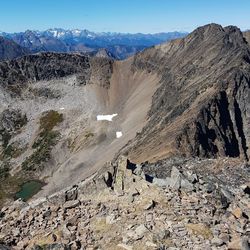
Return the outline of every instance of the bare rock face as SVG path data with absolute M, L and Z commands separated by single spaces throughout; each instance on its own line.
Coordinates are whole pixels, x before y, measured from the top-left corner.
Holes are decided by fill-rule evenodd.
M 135 56 L 134 61 L 134 71 L 143 69 L 161 76 L 160 86 L 153 97 L 151 109 L 149 113 L 149 121 L 137 138 L 126 149 L 132 148 L 131 155 L 136 157 L 144 155 L 150 155 L 150 159 L 180 154 L 185 156 L 216 157 L 220 156 L 239 157 L 249 160 L 250 153 L 249 149 L 250 141 L 249 125 L 250 121 L 250 102 L 249 98 L 250 76 L 250 49 L 240 30 L 236 27 L 230 26 L 225 28 L 215 24 L 211 24 L 199 28 L 183 39 L 173 41 L 147 50 Z M 143 145 L 148 145 L 146 151 L 142 149 Z
M 247 31 L 243 33 L 244 36 L 247 42 L 250 44 L 250 31 Z
M 9 85 L 22 84 L 30 82 L 34 82 L 42 80 L 48 80 L 65 77 L 73 75 L 77 75 L 78 81 L 81 84 L 86 84 L 91 82 L 90 79 L 94 77 L 98 77 L 97 81 L 98 80 L 101 85 L 107 85 L 112 72 L 112 60 L 108 58 L 91 58 L 87 56 L 80 55 L 74 54 L 52 53 L 44 53 L 29 55 L 13 60 L 0 63 L 0 84 L 3 86 Z M 97 73 L 97 66 L 99 71 Z

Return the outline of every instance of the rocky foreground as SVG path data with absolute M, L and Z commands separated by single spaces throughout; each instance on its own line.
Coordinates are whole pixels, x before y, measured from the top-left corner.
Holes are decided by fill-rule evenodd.
M 134 165 L 124 157 L 120 157 L 116 163 L 111 163 L 93 177 L 68 189 L 47 197 L 25 203 L 19 200 L 10 206 L 4 207 L 1 212 L 0 227 L 0 249 L 123 249 L 243 249 L 249 249 L 250 223 L 250 205 L 249 169 L 249 165 L 240 163 L 236 160 L 222 159 L 214 160 L 175 159 L 162 161 L 155 164 Z

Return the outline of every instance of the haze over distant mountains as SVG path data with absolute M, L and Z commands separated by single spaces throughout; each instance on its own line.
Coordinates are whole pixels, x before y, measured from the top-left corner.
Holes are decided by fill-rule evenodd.
M 29 50 L 25 48 L 24 48 L 13 41 L 9 39 L 3 38 L 5 37 L 0 37 L 0 60 L 7 60 L 12 59 L 17 57 L 22 56 L 30 52 L 29 51 Z
M 34 31 L 28 30 L 24 32 L 14 33 L 10 33 L 0 32 L 0 36 L 11 39 L 19 45 L 27 49 L 32 53 L 44 51 L 59 52 L 80 52 L 84 53 L 89 52 L 94 52 L 104 48 L 117 59 L 123 59 L 138 52 L 148 47 L 155 45 L 174 39 L 183 37 L 188 34 L 184 32 L 171 32 L 152 34 L 144 34 L 140 33 L 134 34 L 105 32 L 97 33 L 86 30 L 75 29 L 67 30 L 59 28 L 49 29 L 45 31 Z

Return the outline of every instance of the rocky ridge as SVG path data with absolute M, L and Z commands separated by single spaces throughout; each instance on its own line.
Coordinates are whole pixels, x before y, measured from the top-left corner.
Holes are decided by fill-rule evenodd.
M 159 87 L 153 96 L 151 109 L 149 113 L 149 120 L 142 133 L 138 134 L 134 141 L 128 143 L 123 152 L 129 153 L 131 157 L 135 159 L 139 157 L 141 161 L 147 159 L 152 161 L 157 159 L 176 155 L 206 157 L 216 157 L 220 156 L 239 157 L 249 161 L 249 126 L 250 118 L 249 114 L 250 48 L 239 29 L 232 26 L 224 28 L 216 24 L 211 24 L 199 28 L 184 38 L 148 49 L 134 57 L 134 70 L 144 69 L 151 73 L 156 72 L 161 79 Z M 143 145 L 148 145 L 146 150 Z
M 52 53 L 46 52 L 48 53 L 43 53 L 25 56 L 14 60 L 2 62 L 0 64 L 0 82 L 1 86 L 20 84 L 40 81 L 43 80 L 50 80 L 69 76 L 73 75 L 77 75 L 79 84 L 85 84 L 89 83 L 93 75 L 98 81 L 101 85 L 108 85 L 112 72 L 112 65 L 113 61 L 109 58 L 99 58 L 80 55 L 74 54 Z
M 249 175 L 249 166 L 230 160 L 185 160 L 176 158 L 172 161 L 161 162 L 161 166 L 165 168 L 164 174 L 169 171 L 172 177 L 154 176 L 152 169 L 158 173 L 158 167 L 146 164 L 136 165 L 128 161 L 126 157 L 121 156 L 116 163 L 111 163 L 89 179 L 53 195 L 26 203 L 19 200 L 12 205 L 4 207 L 1 211 L 0 230 L 0 238 L 6 249 L 124 249 L 238 249 L 245 250 L 249 249 L 249 240 L 250 229 L 249 218 L 250 214 L 249 201 L 249 187 L 243 179 L 235 186 L 226 180 L 218 180 L 219 175 L 211 171 L 211 166 L 220 164 L 223 169 L 226 165 L 227 177 L 234 182 L 238 182 L 237 176 L 230 170 L 236 168 L 238 173 L 242 176 Z M 210 171 L 206 176 L 197 171 L 202 166 L 206 166 Z

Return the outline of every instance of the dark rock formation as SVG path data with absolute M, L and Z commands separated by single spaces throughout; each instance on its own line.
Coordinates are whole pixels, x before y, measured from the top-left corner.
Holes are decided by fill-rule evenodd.
M 13 60 L 0 63 L 0 84 L 4 86 L 9 85 L 20 84 L 42 80 L 49 80 L 68 76 L 73 75 L 77 75 L 80 84 L 84 84 L 91 83 L 90 79 L 92 75 L 98 72 L 99 76 L 98 77 L 101 85 L 107 85 L 111 76 L 112 70 L 112 65 L 113 61 L 108 58 L 91 58 L 87 56 L 80 55 L 74 54 L 52 53 L 41 53 L 39 54 L 29 55 Z
M 250 143 L 250 134 L 249 130 L 250 118 L 249 90 L 250 84 L 250 49 L 240 30 L 236 27 L 230 26 L 225 28 L 215 24 L 211 24 L 199 28 L 183 39 L 173 41 L 147 50 L 135 56 L 134 61 L 134 70 L 146 70 L 153 73 L 157 73 L 161 78 L 161 83 L 153 98 L 152 105 L 149 115 L 149 122 L 133 142 L 124 150 L 128 150 L 132 147 L 135 154 L 142 152 L 143 145 L 147 145 L 151 155 L 158 154 L 165 156 L 178 153 L 187 156 L 214 157 L 220 156 L 241 157 L 248 160 L 250 155 L 249 147 Z
M 83 56 L 75 55 L 62 54 L 50 53 L 42 53 L 40 54 L 30 55 L 14 60 L 3 62 L 0 65 L 0 77 L 1 75 L 0 83 L 3 85 L 22 83 L 43 80 L 50 80 L 54 78 L 64 77 L 70 75 L 77 73 L 82 73 L 90 68 L 89 62 L 89 58 Z

